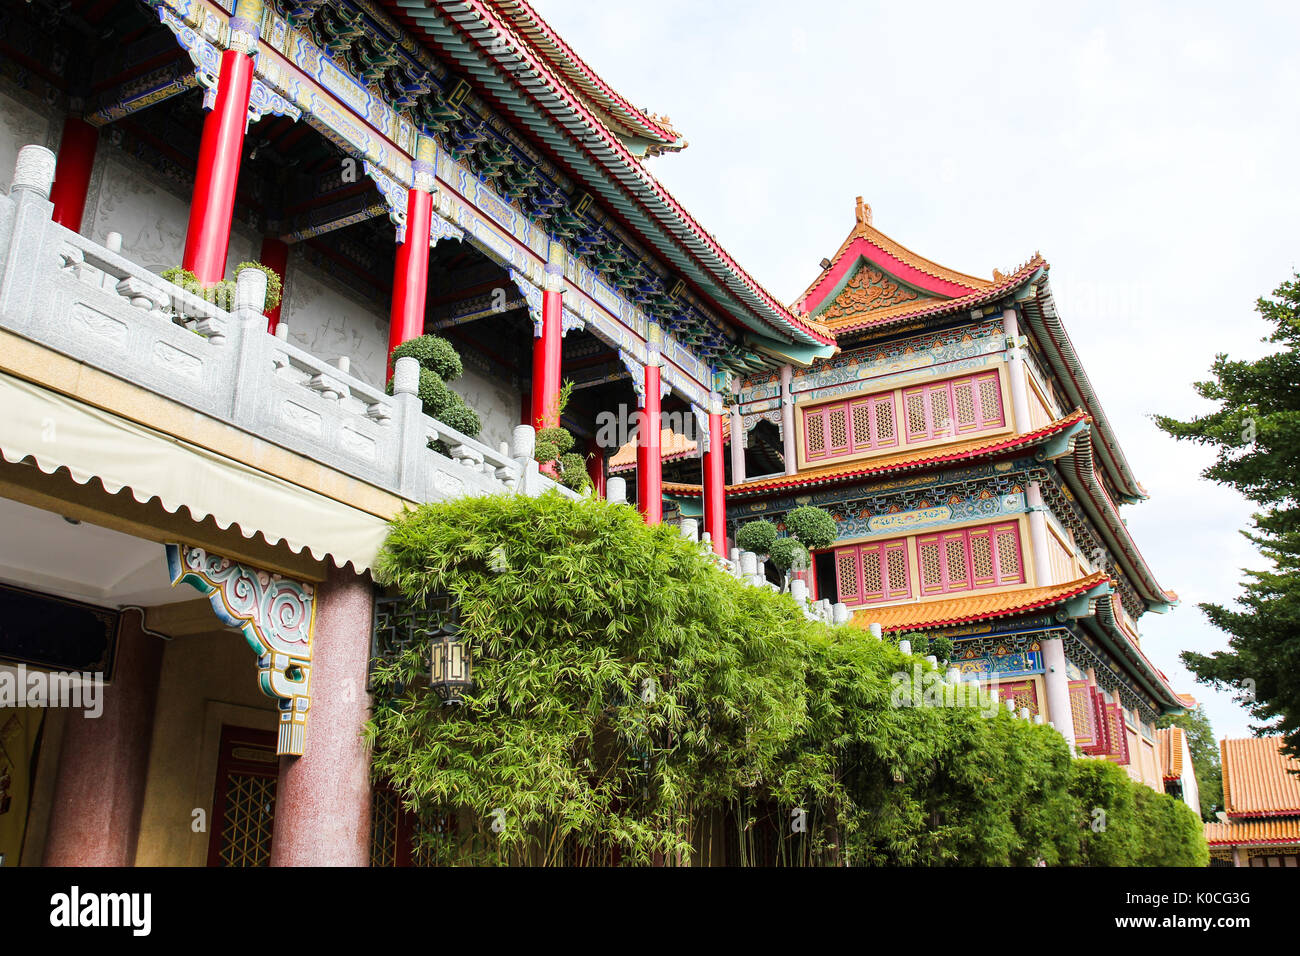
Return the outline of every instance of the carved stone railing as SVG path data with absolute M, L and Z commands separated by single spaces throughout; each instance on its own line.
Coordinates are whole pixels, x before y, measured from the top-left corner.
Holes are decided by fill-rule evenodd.
M 532 428 L 516 429 L 515 449 L 493 449 L 424 414 L 416 392 L 419 371 L 413 358 L 397 360 L 392 396 L 350 375 L 346 359 L 332 365 L 267 332 L 263 311 L 266 277 L 260 270 L 246 270 L 238 276 L 234 302 L 226 310 L 163 280 L 112 249 L 100 246 L 53 222 L 49 194 L 55 158 L 41 146 L 22 149 L 9 197 L 0 197 L 0 328 L 415 502 L 423 502 L 468 494 L 513 493 L 537 494 L 554 487 L 567 496 L 575 494 L 539 472 L 533 455 Z M 447 455 L 429 446 L 437 441 Z

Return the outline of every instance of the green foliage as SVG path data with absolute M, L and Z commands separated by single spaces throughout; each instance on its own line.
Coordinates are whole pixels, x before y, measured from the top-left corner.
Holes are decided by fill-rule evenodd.
M 1181 727 L 1186 735 L 1198 789 L 1201 816 L 1206 822 L 1215 820 L 1215 812 L 1223 807 L 1222 776 L 1219 745 L 1211 725 L 1202 705 L 1198 705 L 1194 710 L 1160 717 L 1157 722 L 1158 728 Z
M 952 660 L 951 659 L 954 648 L 953 642 L 950 638 L 943 636 L 937 636 L 929 639 L 928 646 L 928 653 L 934 656 L 941 662 Z
M 463 373 L 463 363 L 457 351 L 447 340 L 435 335 L 422 335 L 405 341 L 392 351 L 392 362 L 403 357 L 414 357 L 422 368 L 437 374 L 445 382 L 453 381 Z
M 1232 360 L 1220 353 L 1212 365 L 1213 380 L 1196 383 L 1197 394 L 1219 404 L 1213 412 L 1184 421 L 1157 415 L 1156 424 L 1174 437 L 1215 448 L 1216 460 L 1201 473 L 1206 479 L 1231 486 L 1261 507 L 1246 535 L 1272 564 L 1270 571 L 1248 571 L 1238 610 L 1207 602 L 1199 605 L 1213 624 L 1229 634 L 1228 650 L 1206 655 L 1184 651 L 1182 659 L 1204 684 L 1235 690 L 1237 698 L 1263 725 L 1260 730 L 1284 734 L 1286 751 L 1300 758 L 1300 626 L 1300 497 L 1300 276 L 1300 272 L 1274 290 L 1272 298 L 1259 298 L 1256 310 L 1274 329 L 1265 340 L 1279 349 L 1257 360 Z
M 788 513 L 785 519 L 786 528 L 789 534 L 800 541 L 809 550 L 819 550 L 830 546 L 838 538 L 838 528 L 831 514 L 823 509 L 811 506 L 801 506 Z
M 405 357 L 414 357 L 421 365 L 417 393 L 421 401 L 424 413 L 468 437 L 476 437 L 481 429 L 481 422 L 477 414 L 447 383 L 462 374 L 463 368 L 459 355 L 445 339 L 431 335 L 424 335 L 406 341 L 393 350 L 392 361 Z M 392 393 L 391 379 L 387 385 L 388 394 Z
M 586 469 L 586 460 L 584 456 L 571 451 L 575 444 L 575 438 L 567 429 L 557 425 L 539 429 L 537 433 L 534 456 L 539 463 L 550 466 L 560 484 L 579 492 L 585 491 L 593 485 Z M 558 423 L 572 395 L 573 383 L 567 380 L 562 385 L 557 402 L 554 418 Z
M 566 842 L 620 847 L 625 862 L 706 860 L 719 819 L 734 819 L 742 837 L 762 806 L 783 822 L 795 806 L 808 811 L 807 833 L 792 837 L 785 822 L 778 833 L 784 859 L 808 864 L 1025 865 L 1036 863 L 1135 862 L 1136 814 L 1135 786 L 1117 766 L 1073 759 L 1056 731 L 1013 718 L 1000 708 L 891 706 L 895 683 L 925 664 L 851 627 L 834 628 L 807 620 L 788 596 L 740 584 L 671 527 L 645 525 L 634 510 L 598 500 L 551 495 L 468 498 L 423 506 L 394 520 L 374 573 L 418 604 L 444 591 L 454 597 L 473 660 L 475 686 L 460 707 L 445 707 L 419 683 L 428 671 L 428 647 L 417 643 L 375 669 L 376 707 L 367 728 L 376 776 L 393 784 L 406 806 L 426 819 L 451 811 L 462 822 L 456 837 L 437 844 L 447 862 L 562 863 Z M 1168 828 L 1150 837 L 1144 863 L 1187 862 L 1196 848 L 1184 820 L 1143 803 L 1142 826 Z M 1085 826 L 1100 800 L 1112 810 L 1101 844 Z
M 771 522 L 766 520 L 758 520 L 746 523 L 739 528 L 736 535 L 736 546 L 743 551 L 749 551 L 759 555 L 769 554 L 771 548 L 778 535 L 777 527 Z
M 264 310 L 272 310 L 280 304 L 282 297 L 282 283 L 279 274 L 273 269 L 268 266 L 255 262 L 246 261 L 238 264 L 234 270 L 236 282 L 240 273 L 246 269 L 257 269 L 266 275 L 267 281 Z
M 785 537 L 774 540 L 769 547 L 768 551 L 769 559 L 776 568 L 783 573 L 787 573 L 794 567 L 806 567 L 808 563 L 808 554 L 806 548 L 793 537 Z

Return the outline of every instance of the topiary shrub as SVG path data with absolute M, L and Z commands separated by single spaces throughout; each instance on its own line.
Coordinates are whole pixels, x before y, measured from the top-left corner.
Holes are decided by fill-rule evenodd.
M 592 480 L 586 469 L 586 457 L 571 450 L 575 443 L 575 438 L 566 428 L 556 426 L 540 429 L 537 433 L 534 457 L 541 465 L 549 466 L 557 482 L 575 491 L 584 492 L 592 487 Z M 574 383 L 567 381 L 562 384 L 557 404 L 556 421 L 560 419 L 572 393 Z
M 435 373 L 445 382 L 453 381 L 463 374 L 463 363 L 457 351 L 447 340 L 435 335 L 422 335 L 405 341 L 392 351 L 392 362 L 403 357 L 414 357 L 421 367 Z
M 838 538 L 838 527 L 832 515 L 823 509 L 811 506 L 803 506 L 794 509 L 786 515 L 785 524 L 788 533 L 798 540 L 809 550 L 819 550 L 830 546 Z
M 402 357 L 414 357 L 421 367 L 417 392 L 425 413 L 468 437 L 476 437 L 481 429 L 479 417 L 446 382 L 463 373 L 463 365 L 457 352 L 445 339 L 431 335 L 424 335 L 406 341 L 392 351 L 393 362 Z M 387 386 L 388 394 L 392 393 L 391 379 Z M 437 447 L 437 443 L 431 443 L 431 447 Z
M 807 566 L 808 558 L 808 552 L 800 542 L 791 537 L 782 537 L 772 542 L 768 550 L 769 559 L 776 568 L 784 574 L 788 574 L 794 568 Z
M 749 551 L 759 555 L 768 555 L 778 535 L 777 527 L 771 522 L 766 520 L 758 520 L 747 523 L 739 528 L 736 535 L 736 546 L 743 551 Z
M 929 639 L 928 644 L 928 654 L 933 655 L 938 661 L 943 662 L 950 661 L 954 650 L 954 644 L 952 640 L 945 636 L 937 636 Z

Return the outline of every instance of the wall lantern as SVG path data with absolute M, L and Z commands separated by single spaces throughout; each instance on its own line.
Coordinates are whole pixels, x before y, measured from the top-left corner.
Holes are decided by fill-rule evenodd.
M 432 633 L 430 683 L 432 688 L 445 705 L 460 704 L 462 692 L 472 687 L 470 652 L 467 645 L 461 638 L 461 632 L 455 620 L 449 620 Z

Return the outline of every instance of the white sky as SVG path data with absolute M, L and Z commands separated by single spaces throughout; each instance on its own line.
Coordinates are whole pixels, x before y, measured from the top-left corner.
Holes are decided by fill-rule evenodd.
M 914 251 L 954 269 L 987 277 L 995 267 L 1007 273 L 1039 249 L 1052 265 L 1052 284 L 1069 332 L 1150 501 L 1123 509 L 1130 528 L 1161 582 L 1184 598 L 1173 614 L 1143 616 L 1144 649 L 1179 689 L 1203 700 L 1219 737 L 1247 735 L 1250 717 L 1230 699 L 1196 683 L 1176 657 L 1181 648 L 1208 652 L 1227 645 L 1195 605 L 1234 600 L 1241 568 L 1262 562 L 1239 533 L 1252 509 L 1235 493 L 1197 478 L 1212 456 L 1159 433 L 1147 416 L 1158 411 L 1185 417 L 1209 409 L 1190 386 L 1206 376 L 1216 351 L 1249 358 L 1265 351 L 1254 303 L 1297 268 L 1300 54 L 1300 4 L 1067 5 L 736 0 L 535 0 L 536 8 L 598 73 L 636 105 L 667 115 L 692 144 L 683 153 L 654 160 L 654 173 L 759 281 L 786 303 L 802 292 L 853 225 L 855 195 L 872 204 L 875 226 Z

